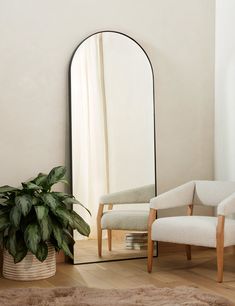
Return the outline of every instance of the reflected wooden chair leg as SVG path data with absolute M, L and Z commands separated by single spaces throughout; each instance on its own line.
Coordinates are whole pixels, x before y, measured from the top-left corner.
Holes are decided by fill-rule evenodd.
M 216 237 L 217 241 L 216 249 L 217 251 L 217 280 L 219 283 L 223 282 L 223 275 L 224 257 L 224 220 L 225 222 L 224 216 L 218 216 L 217 233 Z
M 185 246 L 186 252 L 187 260 L 191 260 L 191 245 L 187 245 Z
M 108 250 L 111 251 L 112 249 L 112 230 L 107 229 L 109 230 L 107 230 L 108 238 Z
M 102 230 L 103 229 L 99 228 L 97 230 L 98 237 L 97 242 L 98 240 L 98 256 L 101 257 L 102 255 Z
M 112 231 L 108 229 L 107 231 L 108 241 L 108 250 L 111 251 L 112 249 Z M 112 210 L 113 208 L 113 204 L 110 203 L 108 206 L 108 210 Z
M 103 213 L 104 205 L 100 204 L 99 207 L 97 217 L 97 234 L 98 250 L 98 256 L 101 257 L 102 255 L 102 233 L 101 220 Z

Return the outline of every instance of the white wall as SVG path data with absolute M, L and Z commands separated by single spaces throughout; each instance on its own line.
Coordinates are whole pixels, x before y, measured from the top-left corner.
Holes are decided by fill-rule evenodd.
M 74 0 L 40 0 L 16 0 L 6 1 L 0 0 L 0 55 L 0 127 L 1 131 L 0 144 L 0 184 L 14 184 L 41 171 L 48 171 L 50 167 L 64 163 L 68 164 L 69 154 L 68 142 L 69 136 L 67 75 L 69 60 L 73 50 L 80 41 L 93 32 L 103 30 L 117 30 L 128 34 L 141 43 L 151 58 L 155 70 L 156 86 L 158 150 L 157 154 L 159 187 L 160 192 L 190 179 L 209 179 L 213 177 L 213 74 L 214 52 L 214 0 L 208 0 L 111 0 L 90 1 Z
M 215 70 L 215 175 L 216 179 L 225 180 L 230 180 L 235 181 L 235 38 L 234 34 L 235 22 L 235 1 L 231 0 L 216 0 L 216 53 L 215 63 L 216 61 Z

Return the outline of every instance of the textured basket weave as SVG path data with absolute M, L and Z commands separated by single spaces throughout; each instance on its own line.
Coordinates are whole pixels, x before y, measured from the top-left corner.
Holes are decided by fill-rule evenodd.
M 40 262 L 33 254 L 29 252 L 23 260 L 15 265 L 13 257 L 12 257 L 5 248 L 4 250 L 3 255 L 3 276 L 8 279 L 14 280 L 27 281 L 38 280 L 48 278 L 56 274 L 56 259 L 54 247 L 50 245 L 48 247 L 48 256 L 44 262 Z

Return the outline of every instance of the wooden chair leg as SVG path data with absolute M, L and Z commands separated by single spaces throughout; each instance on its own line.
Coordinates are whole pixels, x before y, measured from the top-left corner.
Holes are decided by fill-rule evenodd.
M 217 247 L 216 245 L 217 255 L 217 280 L 219 283 L 223 282 L 223 275 L 224 257 L 224 223 L 225 219 L 224 216 L 218 216 L 217 233 L 216 237 L 217 241 Z
M 153 209 L 150 209 L 150 211 L 148 219 L 148 258 L 147 269 L 150 274 L 152 271 L 153 257 L 154 241 L 152 241 L 152 225 L 155 220 L 157 215 L 157 211 Z
M 99 206 L 97 217 L 97 234 L 98 250 L 98 256 L 101 257 L 102 255 L 102 235 L 101 220 L 103 212 L 103 206 L 101 203 Z
M 101 257 L 102 255 L 102 229 L 98 229 L 98 256 Z
M 191 245 L 187 245 L 185 246 L 186 252 L 187 260 L 191 260 Z
M 148 267 L 148 272 L 151 273 L 152 271 L 153 259 L 153 255 L 154 243 L 151 239 L 151 236 L 149 240 L 148 238 L 148 264 L 147 269 Z
M 224 247 L 217 246 L 217 280 L 219 283 L 223 282 L 223 266 L 224 258 L 223 260 L 224 254 Z
M 108 250 L 111 251 L 112 249 L 112 230 L 107 229 L 109 230 L 107 230 L 108 238 Z
M 191 245 L 186 245 L 185 248 L 186 252 L 187 260 L 191 260 Z M 192 216 L 193 214 L 193 204 L 189 204 L 191 205 L 188 205 L 187 214 L 188 216 Z

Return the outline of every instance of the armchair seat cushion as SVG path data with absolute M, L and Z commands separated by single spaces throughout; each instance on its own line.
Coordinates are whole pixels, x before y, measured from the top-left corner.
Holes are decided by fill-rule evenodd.
M 102 229 L 121 230 L 147 231 L 147 226 L 149 211 L 147 210 L 120 210 L 116 209 L 118 210 L 111 210 L 104 212 L 104 213 L 101 220 L 101 225 Z
M 195 245 L 209 247 L 216 247 L 216 235 L 217 217 L 191 216 L 180 216 L 178 217 L 172 217 L 160 218 L 153 222 L 152 227 L 152 240 L 157 241 L 161 241 L 184 244 Z M 227 218 L 225 219 L 224 240 L 224 246 L 229 246 L 235 244 L 235 220 Z

